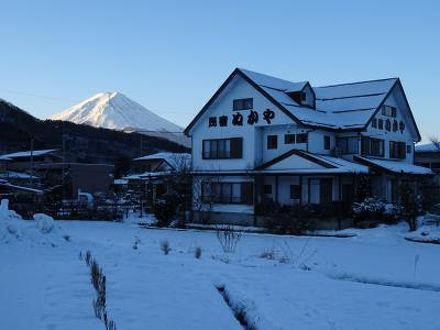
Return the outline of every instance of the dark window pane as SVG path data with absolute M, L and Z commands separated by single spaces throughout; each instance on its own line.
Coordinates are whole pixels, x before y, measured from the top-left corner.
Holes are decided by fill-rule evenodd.
M 277 135 L 268 135 L 267 138 L 267 149 L 276 149 L 277 147 Z
M 290 199 L 301 199 L 301 186 L 299 185 L 290 185 Z
M 296 137 L 296 143 L 307 143 L 307 134 L 305 133 L 300 133 L 302 134 L 297 134 Z
M 272 194 L 272 185 L 268 184 L 267 184 L 263 186 L 263 190 L 264 194 L 268 195 Z
M 233 100 L 233 110 L 244 110 L 253 109 L 253 98 L 246 98 L 244 99 L 237 99 Z
M 331 140 L 330 141 L 330 136 L 324 136 L 324 149 L 326 150 L 330 150 Z
M 285 134 L 285 139 L 284 143 L 287 144 L 294 144 L 295 142 L 295 134 Z

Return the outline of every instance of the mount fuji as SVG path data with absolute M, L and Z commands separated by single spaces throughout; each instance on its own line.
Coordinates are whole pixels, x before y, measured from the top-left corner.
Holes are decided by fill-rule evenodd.
M 123 94 L 118 92 L 103 92 L 95 95 L 59 113 L 52 115 L 49 119 L 54 120 L 69 121 L 78 124 L 85 124 L 91 126 L 131 132 L 136 132 L 151 136 L 161 137 L 189 147 L 189 139 L 183 133 L 182 128 L 152 112 Z

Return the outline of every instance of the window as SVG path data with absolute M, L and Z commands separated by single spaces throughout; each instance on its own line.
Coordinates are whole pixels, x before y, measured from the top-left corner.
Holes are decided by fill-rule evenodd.
M 389 117 L 396 117 L 397 115 L 397 109 L 395 107 L 384 105 L 382 109 L 382 115 Z
M 302 91 L 298 91 L 294 92 L 291 92 L 287 94 L 297 103 L 301 104 L 306 101 L 306 93 Z
M 303 143 L 307 143 L 307 134 L 303 133 L 298 134 L 288 133 L 290 134 L 285 134 L 284 139 L 284 143 L 287 144 Z
M 263 191 L 265 195 L 271 195 L 272 193 L 272 185 L 268 184 L 265 184 L 263 187 Z
M 253 188 L 252 183 L 248 182 L 214 182 L 216 183 L 208 182 L 202 182 L 202 198 L 203 202 L 208 203 L 236 204 L 253 204 Z
M 412 145 L 407 145 L 406 148 L 407 154 L 411 154 L 412 152 Z
M 290 199 L 301 199 L 301 186 L 299 185 L 290 185 Z
M 389 144 L 389 157 L 391 158 L 404 159 L 406 156 L 406 143 L 402 142 L 390 141 Z
M 391 131 L 391 122 L 388 118 L 385 122 L 385 128 L 387 131 Z
M 330 141 L 330 136 L 324 136 L 324 149 L 326 150 L 330 150 L 331 140 Z
M 300 134 L 296 134 L 296 142 L 297 144 L 302 143 L 307 143 L 307 135 L 306 133 L 302 133 Z
M 294 144 L 296 140 L 295 138 L 295 134 L 285 134 L 284 139 L 284 143 L 287 144 Z
M 384 124 L 383 119 L 378 119 L 378 129 L 379 129 L 383 130 L 384 126 Z
M 358 154 L 359 152 L 359 141 L 358 137 L 343 137 L 337 139 L 337 145 L 340 153 L 343 154 Z
M 277 135 L 268 135 L 267 138 L 267 149 L 277 149 Z
M 371 124 L 371 125 L 373 128 L 377 128 L 377 119 L 375 118 L 373 118 Z
M 202 153 L 203 159 L 221 159 L 242 158 L 242 138 L 232 138 L 228 139 L 219 139 L 203 140 Z
M 253 98 L 245 98 L 243 99 L 237 99 L 233 100 L 233 110 L 246 110 L 253 109 Z
M 362 139 L 362 155 L 366 155 L 382 157 L 384 156 L 384 140 L 380 139 L 372 138 L 363 136 Z

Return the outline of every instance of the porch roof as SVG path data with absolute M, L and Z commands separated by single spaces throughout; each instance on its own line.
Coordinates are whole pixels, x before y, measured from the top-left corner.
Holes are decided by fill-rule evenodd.
M 301 150 L 293 149 L 263 164 L 255 169 L 254 173 L 280 173 L 303 174 L 344 174 L 367 173 L 369 172 L 369 167 L 361 164 L 348 161 L 348 160 L 327 155 L 321 155 L 315 154 Z M 289 162 L 294 160 L 294 158 L 301 159 L 302 165 L 293 166 Z M 296 162 L 294 163 L 298 164 L 301 162 Z
M 433 175 L 434 173 L 428 168 L 400 161 L 383 160 L 366 158 L 367 157 L 355 156 L 354 159 L 360 163 L 371 167 L 377 170 L 386 172 L 394 174 L 401 174 L 424 175 Z

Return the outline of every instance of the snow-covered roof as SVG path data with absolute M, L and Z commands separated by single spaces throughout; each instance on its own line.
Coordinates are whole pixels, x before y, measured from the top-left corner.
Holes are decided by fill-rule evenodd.
M 326 155 L 315 154 L 301 150 L 293 149 L 267 162 L 256 168 L 256 173 L 281 173 L 304 174 L 322 174 L 327 173 L 331 174 L 354 173 L 369 173 L 369 167 L 343 159 Z M 290 168 L 288 165 L 286 168 L 272 167 L 275 165 L 291 157 L 296 157 L 298 156 L 317 165 L 317 167 L 311 168 L 307 166 L 303 168 Z
M 308 82 L 300 82 L 296 83 L 247 70 L 238 69 L 300 121 L 307 125 L 338 129 L 351 129 L 364 127 L 380 105 L 381 105 L 388 94 L 398 80 L 397 78 L 367 81 L 320 87 L 313 87 L 316 97 L 316 109 L 314 110 L 297 103 L 287 94 L 291 91 L 301 90 Z
M 25 191 L 34 193 L 38 194 L 42 194 L 45 192 L 42 190 L 33 188 L 22 186 L 14 185 L 6 182 L 0 182 L 0 185 L 4 187 L 7 187 L 12 189 Z
M 416 145 L 415 149 L 417 153 L 418 152 L 440 152 L 440 145 L 439 145 L 435 143 L 427 143 L 429 144 Z
M 7 178 L 14 179 L 38 179 L 38 176 L 32 175 L 26 173 L 13 171 L 5 171 L 7 172 L 0 173 L 0 178 L 2 178 L 9 179 Z
M 128 184 L 128 180 L 126 179 L 115 179 L 113 183 L 115 185 L 124 185 Z
M 159 152 L 161 153 L 157 153 L 136 158 L 135 157 L 134 161 L 163 160 L 175 170 L 179 170 L 183 168 L 189 168 L 191 161 L 191 154 L 185 153 Z
M 31 157 L 31 153 L 33 157 L 35 157 L 40 156 L 52 153 L 56 151 L 56 149 L 45 149 L 41 150 L 25 151 L 24 151 L 7 154 L 2 155 L 0 156 L 0 160 L 11 160 L 16 158 Z
M 125 180 L 144 180 L 157 177 L 169 176 L 170 175 L 174 173 L 170 171 L 162 171 L 160 172 L 148 172 L 133 174 L 125 176 L 120 179 Z
M 361 163 L 372 166 L 381 168 L 382 169 L 394 173 L 409 174 L 430 175 L 434 173 L 428 168 L 401 161 L 397 161 L 374 159 L 359 156 L 355 156 L 355 160 L 359 161 Z
M 354 130 L 365 129 L 371 119 L 385 101 L 388 96 L 394 90 L 395 86 L 402 87 L 400 82 L 399 78 L 393 78 L 365 81 L 318 87 L 312 87 L 309 82 L 293 82 L 244 69 L 237 68 L 232 73 L 205 105 L 187 127 L 184 132 L 188 135 L 195 124 L 235 76 L 239 75 L 256 89 L 290 118 L 297 123 L 312 127 L 316 127 L 334 130 Z M 309 104 L 305 106 L 298 103 L 288 94 L 293 91 L 302 90 L 306 85 L 310 85 L 315 96 L 315 109 L 311 108 Z M 409 115 L 414 124 L 415 130 L 419 140 L 420 136 L 416 124 L 408 105 Z M 401 87 L 404 102 L 408 104 L 406 97 Z

